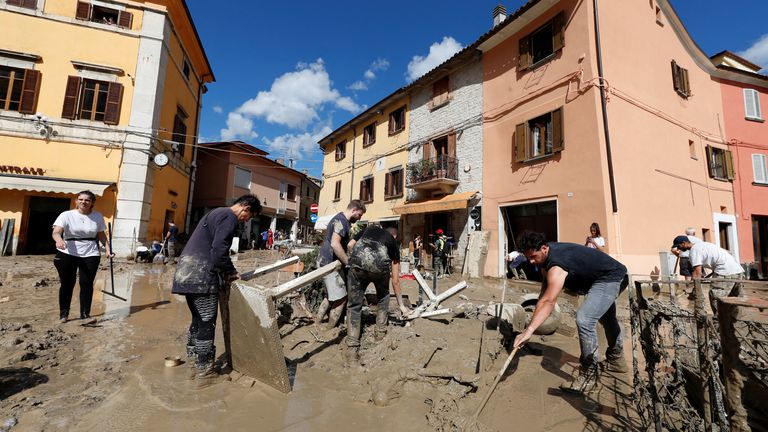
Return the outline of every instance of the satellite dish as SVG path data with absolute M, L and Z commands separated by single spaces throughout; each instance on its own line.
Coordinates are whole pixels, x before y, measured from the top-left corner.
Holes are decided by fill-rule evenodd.
M 159 153 L 154 156 L 153 160 L 156 165 L 160 167 L 163 167 L 167 165 L 169 161 L 169 159 L 167 155 L 163 153 Z

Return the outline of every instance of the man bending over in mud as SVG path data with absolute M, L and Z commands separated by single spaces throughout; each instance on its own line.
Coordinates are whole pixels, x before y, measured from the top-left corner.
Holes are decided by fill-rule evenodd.
M 359 353 L 361 330 L 361 313 L 363 300 L 366 288 L 371 282 L 375 285 L 378 301 L 375 336 L 376 340 L 381 340 L 386 334 L 388 321 L 389 303 L 389 283 L 390 277 L 400 310 L 404 314 L 410 313 L 410 309 L 403 303 L 399 278 L 400 251 L 396 239 L 398 231 L 393 226 L 385 229 L 370 224 L 366 229 L 359 232 L 349 244 L 350 250 L 348 280 L 347 284 L 349 300 L 347 327 L 347 347 L 346 358 L 348 363 L 353 363 L 359 361 Z
M 339 260 L 346 266 L 348 262 L 347 250 L 350 239 L 350 231 L 351 225 L 359 220 L 366 211 L 365 205 L 359 200 L 351 200 L 345 211 L 339 213 L 332 218 L 328 224 L 324 241 L 318 253 L 317 262 L 318 268 Z M 330 308 L 328 329 L 335 327 L 344 310 L 347 300 L 346 273 L 343 269 L 323 277 L 323 281 L 327 291 L 327 298 L 320 304 L 316 317 L 316 322 L 320 323 Z
M 201 219 L 180 256 L 174 276 L 172 293 L 184 295 L 192 316 L 187 343 L 188 362 L 195 365 L 194 375 L 190 376 L 198 382 L 199 387 L 204 387 L 212 383 L 217 376 L 214 366 L 216 350 L 214 344 L 215 328 L 219 294 L 227 287 L 229 282 L 237 279 L 237 272 L 231 261 L 229 252 L 235 230 L 239 222 L 248 220 L 261 212 L 261 204 L 255 195 L 243 195 L 237 199 L 231 207 L 220 207 L 209 212 Z
M 550 315 L 563 288 L 574 294 L 586 296 L 577 313 L 576 320 L 580 344 L 580 373 L 572 382 L 566 381 L 559 386 L 563 391 L 586 394 L 596 385 L 598 371 L 597 354 L 598 347 L 597 330 L 598 321 L 603 324 L 608 342 L 603 370 L 624 373 L 628 370 L 623 354 L 621 329 L 616 316 L 616 299 L 628 283 L 626 267 L 605 253 L 598 250 L 571 243 L 547 242 L 543 234 L 524 230 L 518 242 L 521 251 L 530 262 L 541 268 L 543 279 L 537 305 L 528 327 L 515 338 L 514 347 L 518 348 L 527 343 L 536 330 Z

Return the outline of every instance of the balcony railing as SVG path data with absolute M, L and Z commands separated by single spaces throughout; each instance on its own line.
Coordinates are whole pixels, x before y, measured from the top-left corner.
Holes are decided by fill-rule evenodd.
M 429 185 L 434 185 L 439 188 L 446 185 L 454 185 L 458 184 L 458 159 L 447 155 L 440 155 L 436 157 L 422 160 L 407 165 L 407 186 L 417 188 L 421 185 L 429 188 Z

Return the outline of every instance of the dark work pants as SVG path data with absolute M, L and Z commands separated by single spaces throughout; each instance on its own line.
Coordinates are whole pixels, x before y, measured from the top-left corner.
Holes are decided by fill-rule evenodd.
M 376 320 L 376 325 L 379 331 L 385 331 L 388 319 L 389 299 L 389 274 L 371 273 L 354 267 L 349 270 L 347 287 L 348 291 L 348 326 L 347 345 L 350 347 L 360 347 L 361 325 L 361 316 L 362 306 L 365 295 L 365 290 L 370 283 L 374 283 L 376 290 L 378 301 L 378 310 Z
M 212 364 L 215 359 L 215 350 L 214 341 L 218 302 L 218 293 L 210 294 L 185 294 L 188 306 L 192 315 L 192 321 L 189 329 L 187 345 L 189 351 L 193 349 L 196 356 L 196 366 L 200 369 L 204 369 L 207 365 Z
M 58 272 L 61 284 L 59 294 L 60 318 L 66 318 L 69 312 L 71 300 L 78 272 L 79 270 L 79 282 L 80 290 L 79 295 L 81 316 L 90 314 L 93 292 L 93 283 L 99 266 L 100 256 L 84 257 L 80 257 L 74 256 L 58 251 L 54 258 L 54 265 Z

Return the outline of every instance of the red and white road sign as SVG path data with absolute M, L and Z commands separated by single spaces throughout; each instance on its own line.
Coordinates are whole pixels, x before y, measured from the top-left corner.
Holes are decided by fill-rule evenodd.
M 313 203 L 310 207 L 310 211 L 313 213 L 317 213 L 319 208 L 317 203 Z

